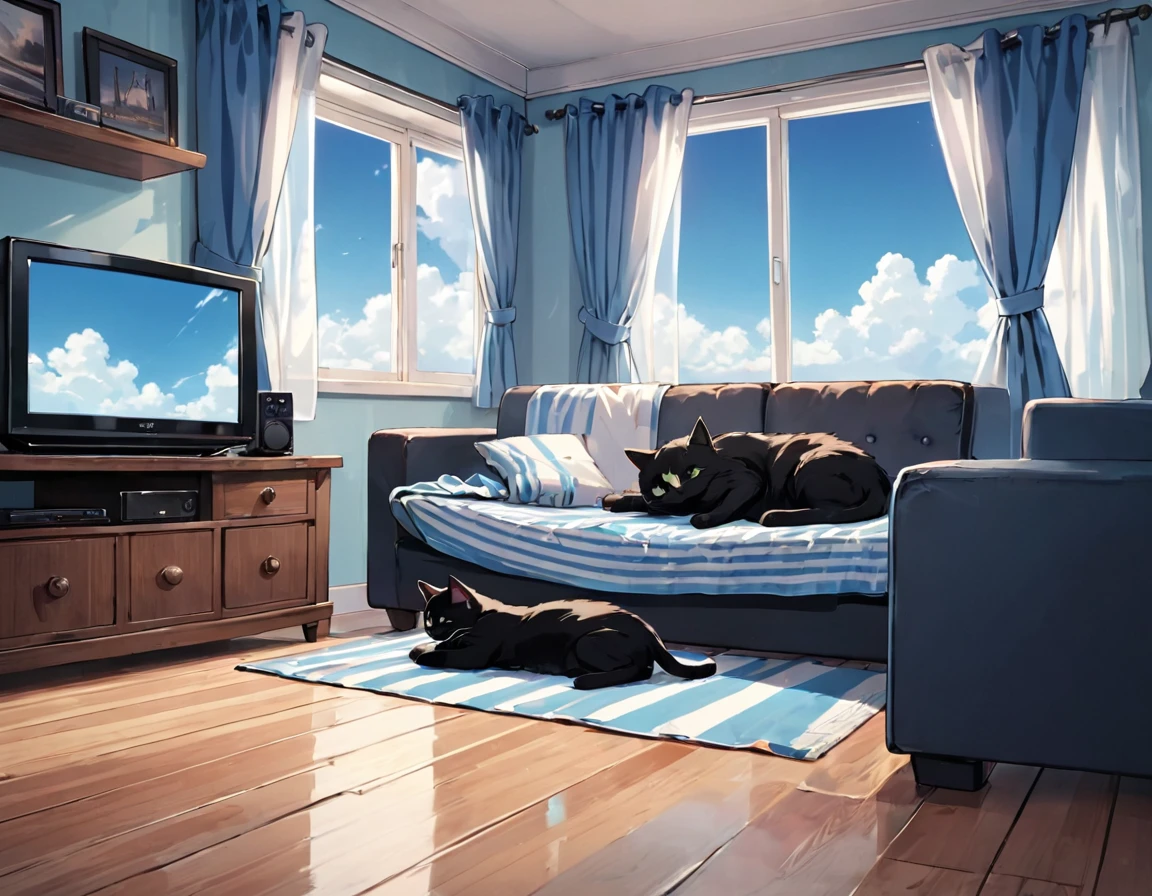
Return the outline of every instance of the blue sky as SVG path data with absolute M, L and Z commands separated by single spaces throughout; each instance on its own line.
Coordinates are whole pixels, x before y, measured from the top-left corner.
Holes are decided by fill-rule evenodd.
M 108 358 L 103 361 L 91 352 L 73 358 L 70 373 L 93 377 L 113 390 L 100 393 L 114 401 L 122 397 L 122 378 L 112 387 L 114 368 L 126 360 L 139 370 L 133 385 L 139 390 L 152 383 L 179 403 L 194 401 L 206 394 L 205 375 L 211 366 L 222 364 L 228 351 L 236 345 L 238 332 L 238 295 L 232 291 L 213 290 L 203 286 L 114 271 L 33 261 L 30 268 L 29 351 L 53 368 L 49 353 L 64 348 L 70 336 L 91 329 L 100 335 L 107 346 Z M 67 371 L 54 369 L 57 376 Z
M 381 304 L 377 317 L 365 314 L 365 304 L 372 297 L 391 293 L 391 267 L 393 178 L 395 171 L 394 147 L 389 142 L 321 119 L 316 126 L 315 198 L 318 313 L 321 318 L 321 363 L 342 359 L 379 370 L 392 370 L 393 364 L 378 352 L 390 349 L 392 312 Z M 456 332 L 455 294 L 449 296 L 450 308 L 434 306 L 428 296 L 444 297 L 443 284 L 454 284 L 468 265 L 467 252 L 471 243 L 471 221 L 459 162 L 417 146 L 418 194 L 416 264 L 435 268 L 438 276 L 426 272 L 418 287 L 422 358 L 417 359 L 420 369 L 470 371 L 472 360 L 446 358 L 441 350 Z M 418 203 L 424 193 L 430 194 L 429 209 Z
M 892 260 L 886 266 L 875 293 L 904 290 L 905 302 L 874 309 L 876 314 L 892 313 L 896 335 L 918 326 L 923 337 L 909 339 L 915 349 L 869 365 L 864 348 L 875 354 L 898 340 L 882 343 L 884 326 L 874 328 L 869 339 L 854 331 L 832 341 L 814 336 L 817 315 L 831 308 L 846 316 L 861 303 L 860 286 L 877 274 L 877 265 L 887 253 L 898 253 L 911 262 L 921 287 L 928 286 L 928 269 L 947 254 L 972 264 L 974 255 L 952 192 L 927 103 L 788 121 L 790 281 L 793 337 L 817 347 L 794 352 L 793 371 L 813 377 L 970 374 L 975 371 L 970 347 L 965 358 L 949 346 L 983 339 L 987 332 L 975 323 L 975 312 L 987 299 L 971 264 L 938 269 L 942 291 L 957 299 L 925 321 L 907 266 Z M 768 314 L 769 268 L 767 202 L 766 129 L 759 127 L 689 137 L 683 174 L 678 299 L 709 334 L 734 326 L 743 329 L 751 346 L 738 356 L 749 358 L 766 344 L 755 328 Z M 687 345 L 682 348 L 681 377 L 707 380 L 721 369 Z M 800 369 L 813 356 L 829 358 L 833 343 L 842 360 Z M 694 362 L 703 369 L 695 376 L 684 368 Z M 863 353 L 854 362 L 847 352 L 855 347 Z M 694 346 L 706 342 L 693 330 Z

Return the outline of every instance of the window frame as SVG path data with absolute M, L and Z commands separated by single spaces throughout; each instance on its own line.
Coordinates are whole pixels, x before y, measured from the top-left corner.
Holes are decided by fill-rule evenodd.
M 393 145 L 391 229 L 391 278 L 389 286 L 392 297 L 391 371 L 318 367 L 318 386 L 320 393 L 442 397 L 471 397 L 476 374 L 419 371 L 417 363 L 417 279 L 416 148 L 422 148 L 463 161 L 463 149 L 459 121 L 447 109 L 376 80 L 364 74 L 325 60 L 317 93 L 316 117 L 388 142 Z M 479 336 L 479 278 L 473 285 L 474 355 Z
M 767 186 L 769 261 L 769 317 L 771 337 L 772 382 L 790 382 L 792 370 L 792 329 L 790 297 L 788 163 L 788 122 L 793 120 L 926 102 L 931 100 L 927 75 L 921 67 L 900 72 L 849 79 L 829 84 L 812 85 L 765 96 L 736 98 L 698 106 L 689 118 L 688 137 L 700 134 L 755 127 L 767 128 Z

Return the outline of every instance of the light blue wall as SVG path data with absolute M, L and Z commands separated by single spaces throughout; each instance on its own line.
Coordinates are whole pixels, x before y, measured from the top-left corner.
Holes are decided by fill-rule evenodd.
M 1099 14 L 1101 6 L 1084 6 L 859 42 L 852 44 L 754 60 L 529 100 L 528 119 L 541 128 L 526 158 L 525 191 L 525 222 L 530 224 L 522 238 L 523 254 L 515 303 L 528 312 L 519 314 L 526 324 L 523 340 L 530 343 L 531 382 L 564 382 L 574 377 L 582 328 L 575 318 L 581 304 L 570 243 L 563 161 L 563 122 L 548 122 L 544 110 L 560 107 L 585 95 L 599 100 L 611 94 L 640 93 L 652 82 L 678 89 L 691 88 L 698 94 L 712 94 L 787 83 L 919 59 L 925 46 L 951 42 L 963 45 L 973 42 L 987 26 L 1003 31 L 1025 24 L 1050 24 L 1071 13 Z M 1152 23 L 1133 24 L 1145 32 L 1134 37 L 1134 60 L 1139 101 L 1144 222 L 1146 234 L 1152 231 L 1152 151 Z M 1147 291 L 1152 302 L 1152 262 L 1146 265 Z M 1152 260 L 1151 235 L 1144 256 Z
M 143 184 L 0 152 L 0 235 L 22 236 L 99 250 L 188 263 L 195 234 L 195 175 L 177 175 Z M 300 425 L 296 441 L 298 453 L 336 453 L 345 457 L 345 468 L 336 472 L 333 481 L 331 584 L 337 585 L 365 581 L 366 522 L 366 450 L 368 437 L 375 429 L 418 426 L 495 426 L 495 413 L 475 410 L 468 400 L 348 398 L 322 395 L 316 422 Z M 178 67 L 181 146 L 195 149 L 195 0 L 63 0 L 62 7 L 64 81 L 68 95 L 83 98 L 81 29 L 87 26 L 177 59 Z M 521 99 L 323 0 L 289 0 L 286 6 L 302 10 L 309 21 L 323 22 L 329 29 L 328 54 L 438 99 L 453 101 L 462 93 L 492 93 L 499 101 L 524 106 Z

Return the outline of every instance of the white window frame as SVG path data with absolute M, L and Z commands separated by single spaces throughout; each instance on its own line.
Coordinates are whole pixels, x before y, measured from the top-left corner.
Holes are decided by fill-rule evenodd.
M 769 311 L 772 359 L 772 382 L 791 381 L 792 339 L 789 270 L 788 126 L 790 120 L 927 102 L 930 98 L 926 72 L 920 67 L 905 71 L 817 85 L 766 96 L 741 98 L 702 105 L 693 109 L 688 128 L 689 137 L 699 134 L 761 126 L 767 128 L 767 160 L 769 259 Z
M 449 110 L 325 59 L 317 95 L 316 117 L 393 143 L 391 235 L 391 280 L 389 287 L 392 297 L 391 372 L 319 367 L 318 376 L 320 393 L 445 397 L 471 397 L 475 374 L 420 371 L 417 364 L 417 283 L 416 148 L 426 149 L 462 161 L 463 155 L 459 121 Z M 474 285 L 474 332 L 478 332 L 480 322 L 478 284 Z

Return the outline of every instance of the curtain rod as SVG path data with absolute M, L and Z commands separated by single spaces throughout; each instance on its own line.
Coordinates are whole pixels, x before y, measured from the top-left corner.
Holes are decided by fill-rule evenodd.
M 700 95 L 693 98 L 692 106 L 705 105 L 718 102 L 771 95 L 816 86 L 923 69 L 925 65 L 922 59 L 841 73 L 783 84 L 708 95 Z M 1146 20 L 1152 17 L 1152 5 L 1143 4 L 1139 6 L 1123 9 L 1113 9 L 1087 20 L 1089 27 L 1104 25 L 1106 30 L 1111 23 L 1135 18 Z M 556 121 L 564 118 L 567 107 L 545 110 L 544 117 L 550 121 Z M 1002 45 L 1007 48 L 1019 43 L 1018 31 L 1014 30 L 1004 35 Z M 1044 29 L 1045 38 L 1055 37 L 1059 32 L 1059 23 Z M 591 107 L 594 112 L 601 113 L 605 110 L 603 103 L 593 103 Z
M 380 83 L 420 101 L 432 104 L 451 112 L 455 115 L 459 113 L 459 106 L 420 92 L 349 63 L 343 60 L 325 53 L 323 57 L 328 63 L 347 69 L 364 77 Z M 525 135 L 532 135 L 539 132 L 538 126 L 527 122 L 525 128 Z

